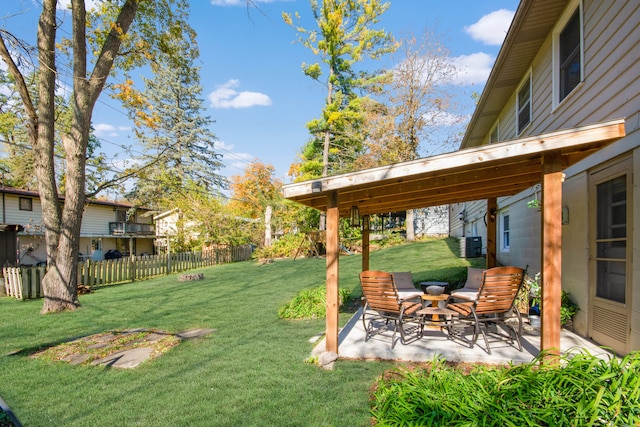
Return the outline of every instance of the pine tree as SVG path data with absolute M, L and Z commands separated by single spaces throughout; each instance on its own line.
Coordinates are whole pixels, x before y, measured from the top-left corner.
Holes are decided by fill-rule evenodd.
M 221 155 L 215 152 L 216 138 L 209 129 L 213 122 L 208 116 L 203 115 L 203 101 L 201 97 L 200 67 L 193 65 L 199 54 L 193 33 L 191 38 L 175 38 L 167 39 L 165 49 L 171 52 L 181 52 L 181 55 L 170 55 L 152 64 L 153 78 L 144 78 L 145 87 L 143 109 L 135 111 L 133 117 L 136 125 L 135 132 L 144 147 L 144 156 L 138 160 L 149 165 L 140 172 L 132 195 L 138 202 L 146 206 L 163 207 L 171 206 L 173 202 L 187 191 L 195 191 L 213 192 L 225 184 L 224 178 L 214 172 L 221 167 Z

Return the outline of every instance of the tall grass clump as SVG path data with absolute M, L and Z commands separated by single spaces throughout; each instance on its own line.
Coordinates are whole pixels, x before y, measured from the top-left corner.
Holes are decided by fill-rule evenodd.
M 280 308 L 278 314 L 281 319 L 307 319 L 324 318 L 326 315 L 326 285 L 316 287 L 302 290 L 288 303 L 284 306 Z M 350 295 L 350 291 L 346 289 L 340 289 L 338 297 L 340 306 L 347 302 Z
M 632 353 L 621 359 L 604 360 L 585 352 L 562 357 L 558 366 L 542 361 L 543 355 L 529 364 L 497 368 L 478 365 L 464 372 L 460 367 L 448 366 L 444 360 L 434 360 L 428 369 L 409 371 L 396 370 L 378 382 L 372 398 L 372 413 L 377 424 L 388 426 L 412 425 L 435 426 L 631 426 L 640 424 L 640 352 Z

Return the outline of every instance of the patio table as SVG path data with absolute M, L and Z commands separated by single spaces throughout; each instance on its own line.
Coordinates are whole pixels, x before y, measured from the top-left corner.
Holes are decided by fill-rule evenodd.
M 427 323 L 431 326 L 435 326 L 440 328 L 452 325 L 453 317 L 459 314 L 455 311 L 450 309 L 437 307 L 427 307 L 417 311 L 416 314 L 421 316 L 420 320 L 420 324 L 421 330 Z M 426 320 L 426 316 L 431 316 L 431 320 L 429 321 Z M 442 320 L 439 316 L 443 316 Z
M 439 307 L 439 301 L 445 301 L 449 298 L 449 294 L 432 295 L 425 293 L 421 295 L 423 302 L 423 307 L 427 307 L 426 301 L 431 301 L 431 305 L 434 309 Z M 428 313 L 432 315 L 432 321 L 439 321 L 439 313 Z

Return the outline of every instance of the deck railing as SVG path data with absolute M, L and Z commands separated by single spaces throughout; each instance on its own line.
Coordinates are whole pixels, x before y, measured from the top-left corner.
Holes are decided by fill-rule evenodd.
M 108 285 L 143 280 L 167 274 L 221 264 L 249 260 L 253 249 L 248 246 L 222 247 L 195 252 L 172 253 L 170 258 L 166 255 L 141 256 L 98 261 L 88 260 L 78 264 L 78 283 L 91 288 Z M 46 271 L 46 267 L 24 266 L 20 267 L 4 267 L 2 270 L 6 295 L 18 299 L 27 299 L 43 297 L 41 281 Z

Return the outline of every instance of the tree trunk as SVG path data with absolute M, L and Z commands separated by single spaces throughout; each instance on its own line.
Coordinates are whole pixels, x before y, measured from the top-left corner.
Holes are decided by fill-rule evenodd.
M 265 212 L 265 235 L 264 246 L 267 247 L 271 247 L 272 243 L 271 223 L 272 215 L 272 206 L 267 206 Z
M 87 80 L 86 35 L 86 11 L 83 1 L 72 1 L 72 27 L 74 90 L 72 102 L 73 116 L 70 133 L 62 137 L 66 158 L 66 189 L 63 209 L 61 210 L 55 179 L 53 155 L 54 138 L 53 133 L 53 97 L 55 89 L 55 44 L 56 24 L 55 20 L 56 0 L 44 0 L 38 35 L 38 44 L 40 59 L 40 93 L 38 135 L 36 155 L 40 158 L 37 165 L 40 195 L 46 232 L 48 270 L 43 279 L 44 302 L 41 314 L 76 309 L 79 305 L 77 294 L 78 279 L 77 272 L 80 235 L 83 211 L 85 203 L 86 157 L 92 114 L 95 103 L 104 86 L 121 43 L 121 35 L 127 32 L 137 11 L 138 1 L 127 0 L 123 6 L 112 31 L 106 39 L 90 78 Z
M 405 222 L 406 230 L 406 237 L 407 241 L 415 241 L 415 237 L 414 216 L 414 210 L 407 210 L 406 213 L 406 218 Z

